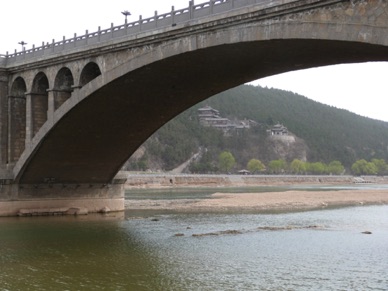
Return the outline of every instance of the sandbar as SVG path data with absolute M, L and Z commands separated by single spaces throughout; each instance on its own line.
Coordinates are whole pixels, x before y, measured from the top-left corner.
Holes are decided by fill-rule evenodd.
M 126 200 L 125 205 L 126 209 L 131 210 L 167 210 L 183 212 L 194 212 L 209 211 L 213 212 L 234 211 L 275 211 L 279 210 L 284 211 L 293 211 L 315 209 L 330 207 L 359 206 L 366 205 L 384 205 L 388 204 L 388 191 L 379 189 L 380 190 L 340 190 L 318 191 L 307 191 L 293 190 L 281 192 L 249 193 L 214 193 L 209 198 L 201 199 L 190 199 L 156 200 L 149 199 L 137 200 Z

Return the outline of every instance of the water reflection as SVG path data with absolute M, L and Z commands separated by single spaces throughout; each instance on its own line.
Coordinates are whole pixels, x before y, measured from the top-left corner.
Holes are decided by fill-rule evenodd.
M 210 290 L 384 290 L 388 284 L 388 206 L 365 206 L 339 209 L 328 209 L 310 212 L 261 214 L 235 213 L 220 214 L 208 213 L 189 214 L 179 213 L 134 213 L 118 214 L 66 217 L 0 218 L 0 290 Z M 370 230 L 372 235 L 361 234 L 365 230 Z M 209 234 L 213 235 L 197 236 L 192 234 Z
M 317 211 L 312 212 L 273 214 L 190 214 L 160 215 L 157 222 L 134 220 L 129 223 L 137 229 L 137 236 L 141 237 L 152 247 L 155 257 L 159 257 L 159 272 L 166 277 L 176 279 L 174 288 L 164 290 L 368 290 L 383 290 L 388 284 L 388 247 L 387 243 L 388 235 L 387 206 L 376 206 Z M 229 229 L 242 230 L 239 234 L 223 235 L 221 232 Z M 360 233 L 365 229 L 373 229 L 373 236 L 367 236 Z M 210 232 L 221 234 L 196 237 L 191 235 Z M 278 226 L 279 231 L 264 230 L 264 226 Z M 323 228 L 314 228 L 304 227 L 318 224 Z M 180 232 L 183 236 L 175 237 Z M 301 226 L 291 228 L 285 226 Z
M 0 265 L 0 290 L 143 290 L 154 290 L 154 283 L 164 282 L 155 266 L 158 259 L 152 256 L 153 250 L 131 231 L 124 223 L 123 217 L 107 217 L 89 215 L 84 217 L 8 218 L 0 220 L 0 244 L 1 248 Z

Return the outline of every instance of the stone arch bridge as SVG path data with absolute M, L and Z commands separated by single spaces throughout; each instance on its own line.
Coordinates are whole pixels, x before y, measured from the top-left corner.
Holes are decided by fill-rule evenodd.
M 123 179 L 116 175 L 125 161 L 152 133 L 176 115 L 193 105 L 219 92 L 262 77 L 289 71 L 333 64 L 388 60 L 388 5 L 386 0 L 213 0 L 199 4 L 190 1 L 187 8 L 166 13 L 120 25 L 70 38 L 51 42 L 10 54 L 0 55 L 0 215 L 14 215 L 20 208 L 83 207 L 95 212 L 105 206 L 113 210 L 123 210 Z M 343 76 L 344 83 L 352 83 L 347 77 Z

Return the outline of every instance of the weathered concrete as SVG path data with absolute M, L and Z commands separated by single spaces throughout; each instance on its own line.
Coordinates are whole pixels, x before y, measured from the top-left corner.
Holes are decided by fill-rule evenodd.
M 110 184 L 58 184 L 53 180 L 47 179 L 45 183 L 35 184 L 21 184 L 15 183 L 10 179 L 0 181 L 4 182 L 0 186 L 0 216 L 11 216 L 20 215 L 24 216 L 70 214 L 75 215 L 99 212 L 104 213 L 112 211 L 124 211 L 124 199 L 125 189 L 124 184 L 127 178 L 127 173 L 123 172 L 119 172 Z
M 124 211 L 124 188 L 123 184 L 102 185 L 79 185 L 81 184 L 67 185 L 52 184 L 42 185 L 18 185 L 2 185 L 0 192 L 0 216 L 30 215 L 57 214 L 85 214 L 89 212 L 106 212 L 105 208 L 111 211 Z M 74 209 L 80 209 L 75 211 Z
M 4 69 L 0 68 L 0 167 L 5 167 L 6 164 L 8 164 L 7 154 L 8 148 L 8 117 L 9 115 L 7 111 L 8 107 L 8 96 L 9 88 L 8 90 L 9 77 L 9 73 Z
M 124 199 L 116 199 L 108 197 L 104 199 L 95 198 L 87 199 L 66 199 L 62 198 L 51 200 L 36 198 L 32 200 L 18 201 L 0 201 L 0 216 L 38 216 L 61 215 L 82 215 L 90 213 L 99 213 L 97 212 L 105 213 L 104 209 L 108 208 L 111 212 L 124 211 Z
M 40 192 L 48 183 L 65 187 L 73 185 L 99 185 L 110 184 L 120 168 L 133 152 L 156 130 L 172 118 L 189 107 L 217 93 L 258 78 L 288 71 L 332 64 L 372 61 L 388 61 L 388 5 L 386 0 L 353 0 L 279 0 L 269 1 L 247 0 L 217 0 L 196 6 L 191 3 L 188 9 L 162 16 L 163 21 L 156 17 L 151 21 L 139 20 L 137 27 L 129 25 L 92 34 L 12 55 L 0 56 L 0 130 L 0 173 L 4 173 L 3 180 L 19 192 L 23 185 L 36 185 Z M 56 192 L 56 196 L 65 195 L 72 195 L 68 192 Z M 21 110 L 25 101 L 26 111 Z M 39 195 L 36 190 L 32 195 Z

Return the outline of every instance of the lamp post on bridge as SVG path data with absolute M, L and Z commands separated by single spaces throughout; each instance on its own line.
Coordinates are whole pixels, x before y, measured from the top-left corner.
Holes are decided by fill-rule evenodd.
M 27 43 L 23 41 L 22 41 L 17 44 L 20 44 L 22 46 L 22 50 L 23 52 L 25 47 L 23 46 L 27 45 Z
M 124 16 L 125 14 L 125 23 L 127 23 L 127 17 L 131 15 L 131 13 L 127 10 L 121 12 Z

